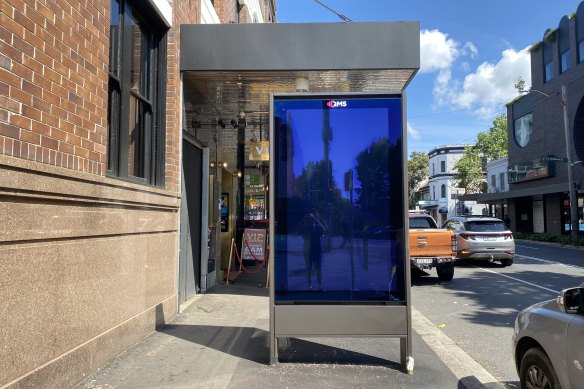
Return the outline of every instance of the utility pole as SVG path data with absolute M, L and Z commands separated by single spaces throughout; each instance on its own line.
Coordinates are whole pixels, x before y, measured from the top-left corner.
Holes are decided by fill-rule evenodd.
M 579 238 L 579 224 L 578 201 L 574 180 L 573 167 L 571 155 L 571 146 L 569 134 L 569 125 L 568 106 L 566 85 L 562 85 L 561 89 L 562 97 L 564 127 L 567 161 L 569 193 L 570 210 L 571 232 L 571 237 L 575 239 Z

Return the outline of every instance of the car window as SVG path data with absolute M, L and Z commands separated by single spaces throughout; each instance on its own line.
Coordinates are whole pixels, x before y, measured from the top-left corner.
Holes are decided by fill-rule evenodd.
M 507 231 L 507 227 L 500 221 L 470 221 L 466 223 L 466 230 L 472 232 L 498 232 Z
M 409 218 L 409 227 L 412 228 L 436 228 L 436 226 L 432 223 L 430 219 L 425 217 L 411 217 L 413 218 Z

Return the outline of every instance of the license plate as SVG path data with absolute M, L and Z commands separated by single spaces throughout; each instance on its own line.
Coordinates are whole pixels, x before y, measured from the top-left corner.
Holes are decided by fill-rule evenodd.
M 420 258 L 416 260 L 416 263 L 419 264 L 428 265 L 433 263 L 433 262 L 432 258 Z
M 486 241 L 494 241 L 497 239 L 494 237 L 483 237 L 483 240 Z

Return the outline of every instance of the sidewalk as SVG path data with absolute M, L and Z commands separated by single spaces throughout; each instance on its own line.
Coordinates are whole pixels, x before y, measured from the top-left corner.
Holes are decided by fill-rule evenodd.
M 413 355 L 415 359 L 414 375 L 407 375 L 399 369 L 399 339 L 363 338 L 325 339 L 308 338 L 304 339 L 292 338 L 280 345 L 278 365 L 270 366 L 268 341 L 269 317 L 268 307 L 269 303 L 268 290 L 257 285 L 265 281 L 265 271 L 254 276 L 243 273 L 232 285 L 215 285 L 209 294 L 196 296 L 184 311 L 165 327 L 149 336 L 78 385 L 76 389 L 144 388 L 385 388 L 485 388 L 474 376 L 458 379 L 423 340 L 417 332 L 413 331 Z

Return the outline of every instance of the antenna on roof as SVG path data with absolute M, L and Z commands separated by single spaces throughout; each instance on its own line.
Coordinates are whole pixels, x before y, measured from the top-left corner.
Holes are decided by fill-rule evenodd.
M 337 12 L 333 9 L 329 7 L 320 1 L 318 0 L 314 0 L 314 1 L 327 9 L 335 14 L 341 19 L 345 22 L 352 22 L 352 20 L 346 16 L 341 14 Z

